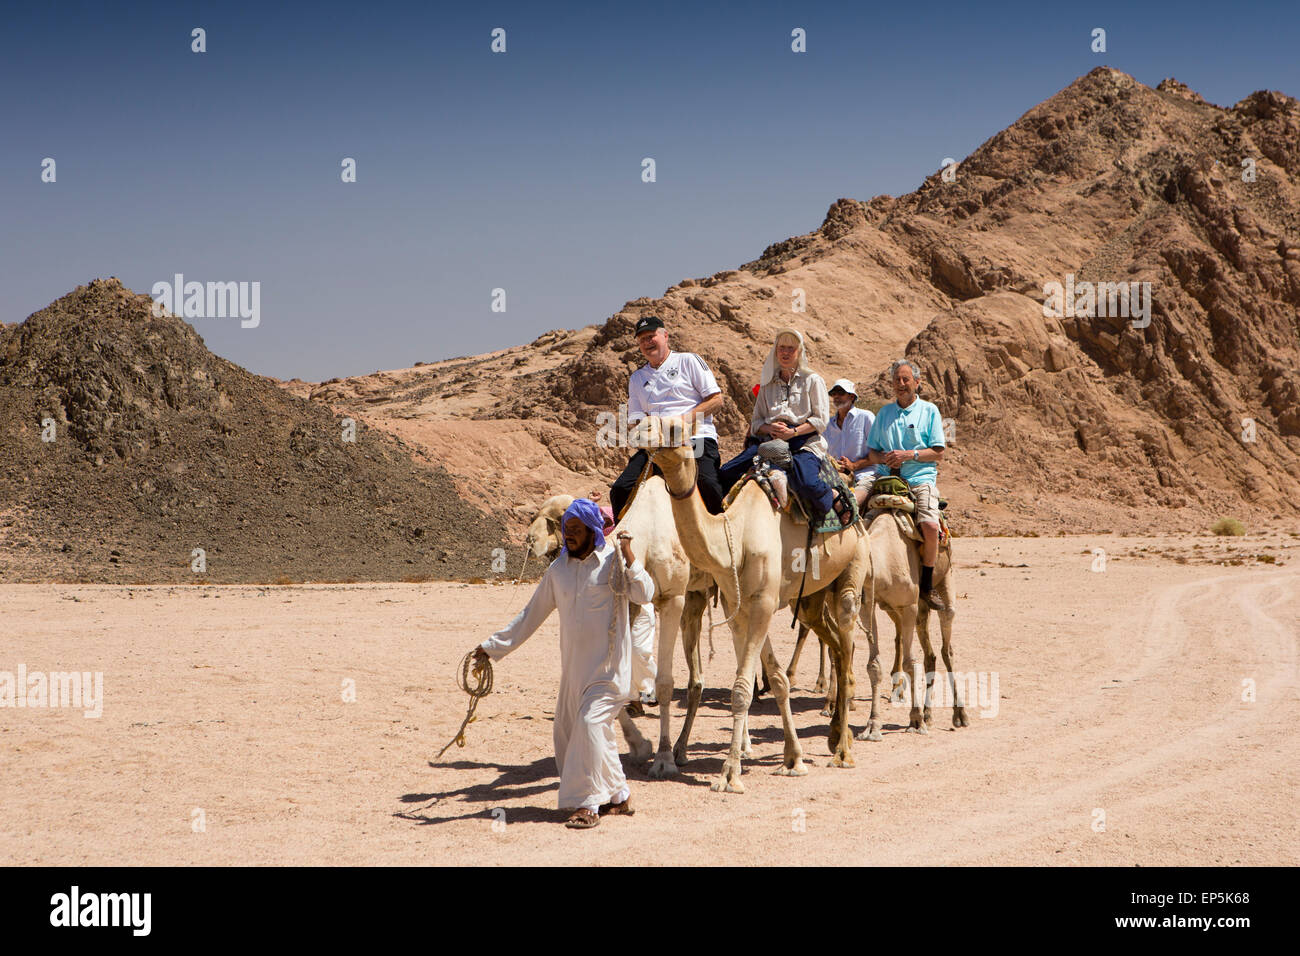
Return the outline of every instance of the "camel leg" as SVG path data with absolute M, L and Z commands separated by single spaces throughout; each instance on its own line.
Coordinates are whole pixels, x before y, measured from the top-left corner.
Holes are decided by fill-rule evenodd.
M 858 622 L 857 618 L 860 607 L 860 597 L 855 597 L 852 604 L 853 608 L 852 623 L 844 633 L 842 640 L 847 640 L 848 651 L 845 676 L 847 684 L 847 704 L 849 712 L 856 710 L 856 684 L 853 666 L 853 656 L 855 652 L 854 639 Z
M 910 697 L 910 680 L 902 667 L 902 645 L 903 621 L 901 613 L 893 608 L 884 608 L 894 627 L 894 656 L 891 671 L 891 704 L 898 704 L 905 703 Z
M 819 636 L 819 647 L 821 666 L 817 683 L 814 688 L 816 692 L 825 694 L 824 706 L 818 715 L 825 717 L 830 717 L 834 715 L 836 706 L 836 677 L 837 673 L 836 660 L 833 656 L 828 654 L 827 646 L 824 640 Z
M 731 745 L 719 778 L 710 786 L 714 792 L 744 793 L 744 786 L 740 779 L 742 768 L 742 747 L 747 737 L 747 715 L 752 699 L 754 673 L 762 645 L 766 640 L 766 631 L 775 607 L 775 601 L 765 595 L 761 595 L 737 608 L 732 624 L 737 670 L 732 689 L 731 706 L 733 724 Z M 788 713 L 788 694 L 784 709 Z M 728 602 L 724 598 L 724 609 Z
M 685 599 L 683 595 L 674 595 L 657 605 L 658 641 L 657 654 L 656 695 L 660 710 L 660 733 L 658 750 L 648 772 L 652 779 L 660 779 L 678 774 L 671 745 L 671 714 L 673 699 L 674 665 L 673 656 L 681 624 Z
M 788 668 L 786 672 L 788 681 L 793 689 L 796 670 L 809 630 L 808 626 L 801 623 L 799 627 L 795 648 Z
M 628 714 L 626 706 L 618 708 L 618 721 L 629 747 L 629 759 L 635 762 L 642 762 L 649 759 L 653 751 L 652 743 L 639 731 L 632 719 Z
M 785 739 L 783 766 L 774 772 L 778 775 L 793 776 L 805 775 L 807 771 L 802 762 L 802 754 L 789 702 L 790 682 L 787 676 L 782 672 L 769 640 L 764 639 L 762 653 L 762 661 L 767 671 L 781 714 Z
M 823 660 L 828 670 L 828 675 L 826 679 L 819 678 L 818 690 L 824 689 L 826 695 L 824 707 L 820 712 L 821 716 L 829 717 L 834 715 L 836 711 L 837 679 L 837 666 L 834 660 L 828 655 L 826 644 L 821 644 L 821 651 Z M 854 678 L 851 671 L 848 675 L 850 690 L 848 706 L 850 710 L 856 709 L 853 693 Z
M 917 685 L 921 682 L 917 673 L 916 663 L 913 657 L 913 639 L 916 628 L 917 606 L 913 604 L 897 609 L 898 632 L 896 637 L 895 676 L 897 689 L 899 674 L 900 662 L 904 688 L 909 691 L 907 698 L 910 702 L 909 725 L 907 731 L 922 734 L 928 733 L 924 725 L 920 706 L 921 692 Z
M 847 574 L 836 584 L 837 592 L 829 609 L 833 617 L 833 642 L 827 646 L 836 665 L 836 711 L 828 741 L 833 738 L 832 748 L 834 755 L 831 767 L 853 767 L 854 761 L 851 753 L 852 735 L 849 725 L 849 718 L 854 690 L 853 664 L 854 636 L 859 614 L 861 581 L 855 575 Z
M 826 673 L 827 663 L 827 654 L 825 645 L 819 641 L 819 671 L 817 679 L 813 689 L 814 693 L 826 693 L 828 682 Z
M 875 608 L 864 602 L 860 612 L 861 623 L 867 634 L 869 649 L 869 661 L 867 669 L 871 686 L 871 704 L 868 726 L 856 738 L 866 741 L 880 741 L 882 738 L 877 708 L 878 704 L 878 689 L 881 673 L 878 636 L 876 628 Z
M 679 767 L 687 762 L 687 745 L 702 696 L 702 667 L 700 645 L 703 618 L 708 600 L 707 593 L 702 591 L 690 591 L 686 596 L 681 622 L 681 640 L 689 671 L 687 691 L 687 713 L 679 736 L 671 756 Z
M 941 633 L 941 651 L 947 674 L 953 702 L 953 727 L 958 728 L 970 726 L 961 692 L 961 685 L 956 681 L 953 663 L 952 644 L 951 637 L 955 606 L 950 568 L 950 562 L 944 562 L 948 565 L 941 581 L 937 586 L 941 596 L 950 609 L 945 612 L 936 612 L 939 618 Z
M 937 660 L 929 633 L 929 621 L 931 610 L 928 605 L 921 603 L 918 608 L 917 625 L 917 634 L 924 658 L 924 674 L 925 688 L 923 706 L 923 725 L 928 729 L 932 724 L 932 711 L 933 685 L 936 675 Z
M 953 701 L 953 710 L 952 723 L 954 728 L 969 727 L 969 720 L 961 689 L 961 684 L 955 679 L 951 639 L 953 611 L 937 612 L 940 621 L 941 637 L 941 651 L 946 670 Z M 942 595 L 946 600 L 948 595 Z

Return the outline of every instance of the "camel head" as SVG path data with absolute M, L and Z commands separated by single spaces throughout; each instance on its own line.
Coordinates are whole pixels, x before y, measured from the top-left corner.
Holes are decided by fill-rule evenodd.
M 560 522 L 564 513 L 574 500 L 573 496 L 565 495 L 556 495 L 544 502 L 528 530 L 526 537 L 526 544 L 531 554 L 537 558 L 551 557 L 561 549 Z
M 637 422 L 629 435 L 629 445 L 647 450 L 652 460 L 663 472 L 671 488 L 693 487 L 695 480 L 695 450 L 691 442 L 693 426 L 679 417 L 657 417 L 649 416 Z

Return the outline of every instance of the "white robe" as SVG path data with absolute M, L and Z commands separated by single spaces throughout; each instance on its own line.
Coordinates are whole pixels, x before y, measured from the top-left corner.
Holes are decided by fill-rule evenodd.
M 617 714 L 630 698 L 632 646 L 628 603 L 645 604 L 653 600 L 654 582 L 638 561 L 624 570 L 627 594 L 621 597 L 613 593 L 609 581 L 614 562 L 623 560 L 616 547 L 607 541 L 604 548 L 579 561 L 564 552 L 549 566 L 528 604 L 509 625 L 480 645 L 494 661 L 502 658 L 528 639 L 555 609 L 560 614 L 561 675 L 552 734 L 560 783 L 558 802 L 559 809 L 595 808 L 626 797 L 626 780 L 618 753 L 615 726 Z M 611 622 L 616 628 L 612 654 L 609 635 Z
M 657 664 L 655 656 L 656 630 L 656 615 L 653 604 L 646 603 L 640 606 L 632 618 L 631 628 L 633 651 L 632 664 L 631 695 L 634 700 L 641 694 L 654 695 L 657 672 Z

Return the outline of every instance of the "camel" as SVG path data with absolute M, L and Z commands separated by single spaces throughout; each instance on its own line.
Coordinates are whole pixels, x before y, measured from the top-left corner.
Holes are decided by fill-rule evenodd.
M 864 590 L 861 617 L 871 643 L 871 657 L 867 666 L 873 689 L 868 726 L 857 736 L 858 740 L 879 741 L 881 737 L 875 689 L 880 675 L 876 634 L 875 605 L 885 611 L 895 625 L 895 656 L 893 668 L 893 699 L 900 702 L 910 696 L 912 701 L 907 731 L 925 735 L 932 722 L 931 694 L 936 662 L 928 627 L 930 606 L 918 600 L 920 573 L 920 553 L 916 543 L 904 535 L 893 516 L 881 513 L 868 527 L 873 575 L 870 585 L 874 593 L 869 596 Z M 942 636 L 942 653 L 954 702 L 953 728 L 967 727 L 969 723 L 959 685 L 954 678 L 951 636 L 954 600 L 952 584 L 951 545 L 940 547 L 934 574 L 934 588 L 950 609 L 938 612 Z M 925 662 L 925 689 L 922 709 L 918 704 L 918 688 L 911 683 L 915 667 L 912 649 L 913 630 L 919 636 Z
M 711 579 L 692 568 L 678 539 L 664 479 L 653 475 L 642 484 L 615 529 L 633 534 L 632 549 L 655 581 L 654 605 L 657 619 L 657 670 L 655 687 L 660 709 L 660 744 L 648 772 L 650 777 L 660 779 L 679 774 L 679 766 L 687 762 L 687 745 L 702 695 L 702 665 L 700 655 L 700 635 Z M 528 531 L 526 541 L 531 553 L 540 558 L 551 558 L 560 551 L 559 521 L 574 499 L 567 495 L 557 495 L 544 502 Z M 687 714 L 675 745 L 671 743 L 671 707 L 674 689 L 673 656 L 679 630 L 688 667 Z M 653 748 L 636 727 L 624 709 L 618 716 L 634 760 L 648 760 Z
M 647 417 L 636 423 L 635 442 L 648 450 L 665 477 L 673 518 L 682 546 L 691 563 L 716 579 L 732 628 L 738 666 L 730 697 L 733 724 L 730 750 L 712 790 L 742 793 L 742 759 L 750 754 L 746 720 L 753 693 L 755 668 L 761 655 L 781 713 L 785 742 L 783 765 L 775 773 L 794 777 L 807 773 L 789 705 L 789 680 L 776 661 L 766 630 L 778 606 L 795 604 L 802 584 L 804 596 L 796 612 L 827 647 L 836 669 L 836 714 L 827 733 L 835 767 L 852 767 L 851 740 L 847 719 L 851 691 L 853 640 L 864 583 L 871 577 L 871 554 L 865 529 L 858 522 L 844 530 L 814 536 L 807 559 L 808 527 L 773 509 L 764 492 L 753 482 L 745 484 L 724 515 L 709 514 L 696 488 L 696 462 L 688 443 L 690 427 L 680 419 Z M 807 568 L 806 574 L 795 570 L 796 562 Z

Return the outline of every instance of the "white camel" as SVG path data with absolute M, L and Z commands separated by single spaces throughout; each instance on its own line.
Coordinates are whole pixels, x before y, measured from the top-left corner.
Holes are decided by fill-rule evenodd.
M 836 709 L 828 734 L 833 766 L 852 767 L 851 734 L 847 722 L 852 676 L 853 633 L 857 626 L 862 588 L 871 576 L 871 556 L 866 531 L 859 522 L 841 531 L 814 535 L 809 549 L 808 526 L 774 510 L 765 493 L 752 482 L 743 487 L 724 515 L 709 514 L 696 488 L 696 461 L 689 445 L 689 428 L 681 419 L 646 417 L 637 424 L 634 441 L 649 450 L 664 475 L 678 534 L 692 565 L 709 573 L 717 582 L 732 626 L 737 665 L 730 706 L 733 722 L 731 746 L 720 775 L 712 787 L 715 791 L 742 792 L 742 758 L 748 755 L 747 713 L 752 699 L 755 669 L 761 656 L 782 717 L 785 742 L 783 765 L 775 773 L 794 776 L 807 773 L 789 705 L 789 680 L 775 658 L 766 631 L 776 608 L 794 604 L 802 587 L 804 596 L 796 611 L 826 645 L 836 669 Z
M 930 605 L 918 600 L 921 564 L 918 543 L 904 535 L 893 515 L 881 513 L 870 522 L 868 533 L 872 557 L 874 601 L 892 620 L 895 628 L 895 648 L 892 695 L 895 702 L 911 699 L 908 732 L 926 734 L 932 722 L 931 706 L 936 660 L 928 628 Z M 969 723 L 959 685 L 954 677 L 951 633 L 955 602 L 952 583 L 951 542 L 939 549 L 932 586 L 950 609 L 938 612 L 942 636 L 942 652 L 954 705 L 952 721 L 954 728 L 967 727 Z M 868 727 L 857 736 L 859 740 L 880 741 L 881 737 L 875 688 L 880 676 L 875 616 L 871 595 L 863 590 L 862 623 L 871 640 L 871 656 L 868 667 L 873 689 Z M 924 696 L 920 691 L 912 648 L 913 631 L 919 636 L 924 656 Z

